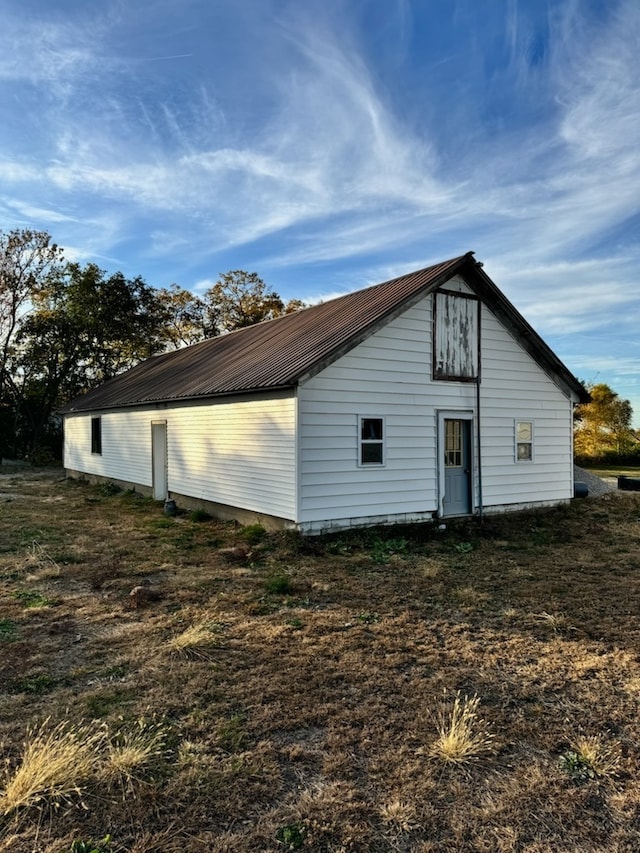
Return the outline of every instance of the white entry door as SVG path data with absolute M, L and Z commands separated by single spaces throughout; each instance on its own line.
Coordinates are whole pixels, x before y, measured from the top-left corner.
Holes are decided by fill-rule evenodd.
M 167 447 L 167 426 L 166 421 L 159 421 L 151 423 L 152 435 L 152 470 L 153 496 L 155 500 L 166 500 L 168 492 Z

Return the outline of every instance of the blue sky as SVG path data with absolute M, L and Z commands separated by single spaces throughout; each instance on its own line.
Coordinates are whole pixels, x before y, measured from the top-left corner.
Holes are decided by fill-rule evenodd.
M 490 276 L 581 380 L 607 383 L 633 404 L 635 424 L 640 425 L 640 5 L 637 0 L 178 0 L 0 0 L 0 228 L 31 227 L 47 230 L 71 258 L 146 279 L 153 286 L 180 285 L 200 293 L 224 271 L 239 268 L 257 272 L 285 298 L 324 299 L 472 250 Z

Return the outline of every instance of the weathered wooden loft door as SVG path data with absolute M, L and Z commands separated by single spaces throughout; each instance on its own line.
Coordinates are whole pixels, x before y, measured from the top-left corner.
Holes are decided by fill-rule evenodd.
M 168 492 L 167 448 L 167 425 L 165 420 L 161 422 L 153 422 L 151 426 L 152 432 L 152 470 L 153 496 L 155 500 L 166 500 Z
M 444 486 L 443 515 L 449 516 L 471 515 L 471 421 L 464 419 L 444 419 Z

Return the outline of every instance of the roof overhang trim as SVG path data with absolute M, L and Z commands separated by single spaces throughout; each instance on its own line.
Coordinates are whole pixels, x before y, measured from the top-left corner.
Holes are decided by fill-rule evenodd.
M 195 395 L 180 397 L 175 396 L 152 399 L 145 399 L 97 406 L 65 408 L 58 413 L 64 416 L 71 415 L 86 414 L 97 411 L 111 411 L 141 408 L 166 407 L 171 405 L 190 404 L 205 404 L 209 401 L 213 402 L 218 400 L 228 402 L 234 398 L 281 396 L 282 392 L 295 390 L 297 383 L 259 388 Z

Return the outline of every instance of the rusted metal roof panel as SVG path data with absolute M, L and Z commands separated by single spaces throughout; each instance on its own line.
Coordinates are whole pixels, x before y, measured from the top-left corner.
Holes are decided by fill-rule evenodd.
M 252 326 L 147 360 L 128 371 L 72 402 L 64 409 L 66 413 L 144 404 L 162 401 L 201 398 L 291 387 L 318 364 L 330 361 L 332 354 L 343 352 L 362 338 L 363 333 L 371 331 L 407 301 L 452 276 L 466 260 L 472 259 L 470 253 L 438 264 L 276 319 Z

